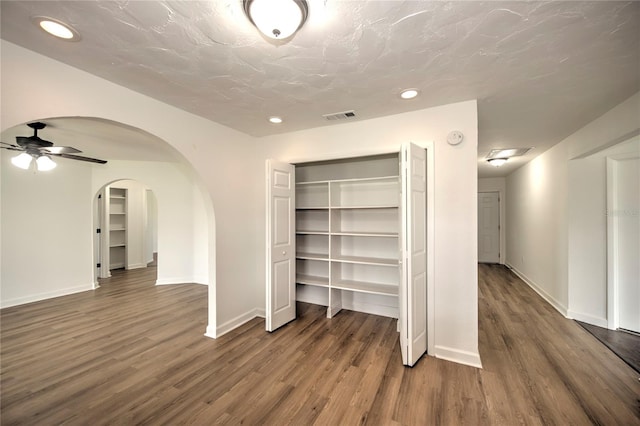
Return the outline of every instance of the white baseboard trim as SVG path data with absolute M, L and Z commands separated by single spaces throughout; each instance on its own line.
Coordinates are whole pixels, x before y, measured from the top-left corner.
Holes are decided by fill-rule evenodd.
M 216 328 L 216 336 L 220 337 L 236 328 L 257 317 L 264 316 L 264 310 L 257 308 L 252 309 L 252 310 L 238 316 L 222 324 Z
M 342 308 L 348 310 L 360 312 L 387 317 L 398 319 L 399 315 L 398 308 L 390 306 L 371 304 L 367 303 L 355 302 L 353 303 L 343 303 Z
M 184 284 L 198 284 L 207 285 L 196 281 L 195 277 L 171 277 L 167 278 L 160 278 L 156 280 L 156 285 L 163 285 Z
M 126 269 L 129 270 L 145 268 L 147 267 L 147 264 L 141 263 L 135 263 L 137 264 L 132 264 L 127 266 Z
M 215 325 L 207 325 L 207 327 L 204 336 L 214 339 L 216 339 L 217 338 Z
M 474 352 L 464 351 L 457 349 L 436 345 L 435 346 L 435 351 L 433 355 L 437 358 L 473 367 L 482 369 L 482 366 L 480 356 L 478 352 Z
M 39 301 L 72 294 L 94 290 L 94 283 L 86 285 L 60 289 L 50 292 L 35 294 L 7 300 L 0 301 L 0 308 L 5 308 Z
M 206 276 L 195 276 L 193 279 L 193 283 L 197 284 L 206 285 L 208 286 L 209 282 L 208 277 Z
M 524 282 L 546 301 L 565 317 L 568 317 L 568 308 L 558 301 L 538 285 L 521 272 L 512 266 L 507 263 L 507 266 Z
M 569 318 L 599 327 L 608 328 L 608 323 L 607 318 L 603 318 L 577 312 L 569 310 L 567 316 Z

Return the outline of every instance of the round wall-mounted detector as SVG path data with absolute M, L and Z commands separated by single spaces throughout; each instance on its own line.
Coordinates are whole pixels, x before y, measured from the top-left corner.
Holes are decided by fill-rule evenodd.
M 447 136 L 447 140 L 448 144 L 452 145 L 456 145 L 460 144 L 463 140 L 464 136 L 462 132 L 460 131 L 454 130 L 456 131 L 451 131 Z

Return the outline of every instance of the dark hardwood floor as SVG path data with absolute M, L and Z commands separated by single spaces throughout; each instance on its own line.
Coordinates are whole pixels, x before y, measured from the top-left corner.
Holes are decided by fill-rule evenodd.
M 640 375 L 640 335 L 635 334 L 628 332 L 616 330 L 611 330 L 582 322 L 578 322 L 579 325 L 589 332 L 611 350 L 637 372 Z
M 88 425 L 168 424 L 325 425 L 469 425 L 496 424 L 629 425 L 640 424 L 640 383 L 634 371 L 576 323 L 561 316 L 503 266 L 479 266 L 480 351 L 484 368 L 477 369 L 425 356 L 413 369 L 401 366 L 395 320 L 345 310 L 329 321 L 323 307 L 299 303 L 299 319 L 272 334 L 264 332 L 264 321 L 257 318 L 215 341 L 203 336 L 207 317 L 207 289 L 200 285 L 154 286 L 155 268 L 118 273 L 98 290 L 5 309 L 0 312 L 1 347 L 0 351 L 1 425 L 57 424 Z

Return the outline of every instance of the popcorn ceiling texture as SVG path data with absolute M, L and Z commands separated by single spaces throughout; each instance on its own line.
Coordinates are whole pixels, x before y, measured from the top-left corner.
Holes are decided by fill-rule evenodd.
M 640 89 L 640 2 L 586 2 L 364 1 L 310 0 L 309 21 L 287 44 L 273 44 L 262 38 L 243 13 L 241 0 L 212 1 L 1 1 L 2 38 L 178 107 L 255 136 L 328 125 L 322 114 L 354 109 L 360 120 L 471 99 L 479 99 L 480 151 L 487 153 L 491 147 L 518 146 L 538 146 L 558 141 Z M 80 43 L 63 42 L 47 37 L 27 19 L 33 15 L 47 15 L 70 23 L 83 35 Z M 419 88 L 422 96 L 410 101 L 400 101 L 399 92 L 406 87 Z M 285 124 L 273 127 L 266 119 L 273 114 L 285 117 Z

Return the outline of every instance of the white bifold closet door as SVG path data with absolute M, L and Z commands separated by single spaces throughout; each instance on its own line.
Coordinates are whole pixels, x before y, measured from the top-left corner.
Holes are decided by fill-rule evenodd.
M 267 160 L 267 272 L 266 301 L 266 331 L 273 331 L 296 318 L 295 245 L 295 169 L 293 165 L 272 160 Z
M 399 305 L 400 341 L 403 365 L 413 366 L 427 350 L 427 305 L 426 224 L 426 151 L 413 144 L 407 143 L 402 146 L 401 157 L 402 199 L 402 212 L 401 216 L 402 226 L 401 238 L 402 260 L 402 277 L 399 289 Z

